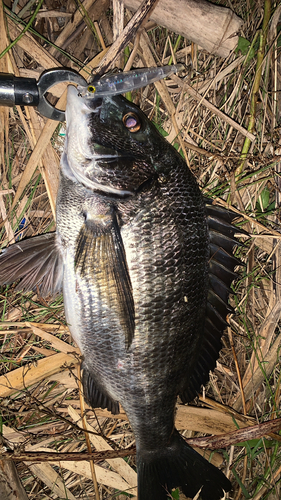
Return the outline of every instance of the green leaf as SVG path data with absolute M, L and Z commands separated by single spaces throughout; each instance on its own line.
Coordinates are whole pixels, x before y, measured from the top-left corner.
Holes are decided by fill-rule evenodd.
M 275 444 L 275 442 L 270 440 L 264 439 L 263 439 L 261 443 L 261 439 L 252 439 L 254 440 L 243 441 L 245 442 L 236 443 L 235 446 L 244 447 L 247 445 L 251 448 L 254 448 L 258 446 L 262 446 L 262 442 L 266 448 L 272 448 Z
M 251 45 L 249 41 L 243 37 L 240 36 L 238 40 L 237 49 L 236 47 L 236 52 L 241 51 L 242 54 L 245 55 L 246 55 L 249 49 L 250 45 Z
M 245 487 L 241 481 L 234 467 L 232 468 L 232 472 L 235 478 L 241 489 L 245 499 L 250 499 L 250 495 L 249 494 L 245 488 Z
M 247 55 L 250 48 L 251 44 L 248 40 L 243 37 L 239 37 L 237 47 L 235 51 L 237 54 L 239 51 L 243 54 L 241 55 Z M 253 47 L 252 47 L 248 56 L 248 63 L 255 55 L 255 51 Z
M 263 210 L 264 210 L 268 207 L 269 203 L 269 199 L 270 193 L 268 188 L 266 186 L 261 193 L 260 196 L 262 204 Z
M 152 122 L 157 129 L 160 134 L 164 137 L 168 136 L 168 132 L 167 132 L 159 125 L 154 121 Z

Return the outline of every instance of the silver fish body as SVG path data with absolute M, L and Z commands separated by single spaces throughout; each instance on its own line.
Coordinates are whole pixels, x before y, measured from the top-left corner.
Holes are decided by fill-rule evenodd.
M 220 471 L 210 464 L 188 446 L 174 428 L 175 403 L 179 395 L 183 402 L 191 401 L 208 379 L 209 370 L 214 368 L 221 345 L 220 340 L 228 310 L 227 299 L 237 260 L 230 253 L 236 243 L 231 214 L 206 204 L 195 180 L 181 156 L 165 141 L 152 124 L 137 107 L 120 96 L 110 97 L 90 101 L 80 97 L 74 87 L 69 87 L 67 107 L 67 138 L 61 162 L 61 178 L 57 204 L 57 231 L 37 262 L 29 258 L 32 281 L 25 282 L 22 253 L 8 249 L 0 258 L 5 268 L 5 278 L 0 274 L 0 282 L 12 282 L 12 268 L 17 270 L 16 278 L 21 278 L 25 288 L 39 283 L 43 293 L 58 289 L 60 281 L 63 289 L 66 318 L 71 332 L 83 355 L 83 384 L 86 397 L 93 407 L 107 408 L 114 413 L 118 413 L 120 403 L 126 411 L 136 439 L 139 500 L 165 500 L 174 487 L 181 487 L 184 494 L 192 498 L 201 489 L 202 500 L 215 500 L 223 497 L 223 492 L 230 490 L 231 484 Z M 52 264 L 51 279 L 46 269 L 44 274 L 42 262 L 51 256 L 55 249 L 56 263 Z M 26 242 L 26 253 L 31 250 Z

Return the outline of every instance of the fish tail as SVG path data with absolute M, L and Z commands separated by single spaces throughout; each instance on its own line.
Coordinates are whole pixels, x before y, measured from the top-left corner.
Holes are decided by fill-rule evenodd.
M 205 500 L 218 500 L 224 497 L 224 493 L 231 490 L 231 484 L 224 474 L 206 460 L 189 446 L 175 429 L 169 444 L 166 448 L 156 451 L 145 451 L 139 450 L 137 458 L 138 484 L 138 500 L 164 500 L 171 498 L 170 494 L 173 488 L 179 487 L 187 497 L 192 498 L 201 490 L 200 495 L 200 499 Z

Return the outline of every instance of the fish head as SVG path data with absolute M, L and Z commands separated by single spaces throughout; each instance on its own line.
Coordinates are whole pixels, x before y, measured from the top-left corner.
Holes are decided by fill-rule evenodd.
M 66 117 L 67 130 L 64 152 L 61 163 L 63 172 L 77 182 L 81 183 L 86 187 L 96 191 L 123 196 L 129 196 L 137 192 L 148 181 L 167 171 L 174 156 L 169 152 L 171 147 L 139 108 L 121 96 L 115 96 L 91 99 L 80 96 L 75 86 L 68 86 Z

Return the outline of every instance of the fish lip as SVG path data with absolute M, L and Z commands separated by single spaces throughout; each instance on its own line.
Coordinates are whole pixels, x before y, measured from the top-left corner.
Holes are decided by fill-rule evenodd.
M 102 107 L 103 102 L 103 98 L 101 97 L 96 98 L 91 100 L 85 98 L 79 94 L 78 94 L 83 100 L 83 101 L 90 111 L 95 113 L 99 115 Z
M 99 115 L 101 110 L 104 98 L 104 97 L 86 98 L 88 97 L 83 96 L 79 90 L 79 85 L 76 89 L 77 94 L 78 98 L 82 100 L 84 105 L 89 109 L 89 111 Z
M 67 98 L 66 117 L 66 121 L 68 121 L 68 114 L 73 113 L 73 109 L 69 113 L 68 108 L 76 107 L 75 106 L 78 102 L 80 106 L 85 114 L 89 113 L 100 113 L 101 108 L 102 106 L 103 98 L 98 98 L 90 100 L 85 98 L 81 95 L 76 87 L 70 84 L 67 89 Z

